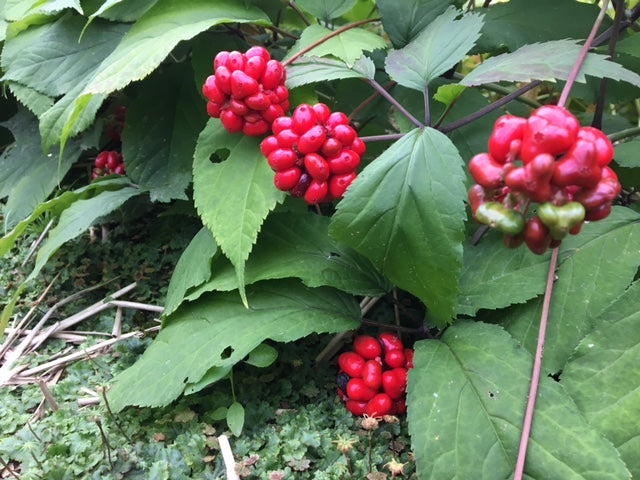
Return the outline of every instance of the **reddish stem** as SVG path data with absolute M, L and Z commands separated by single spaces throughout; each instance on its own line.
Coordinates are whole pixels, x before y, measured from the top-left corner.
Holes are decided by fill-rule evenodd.
M 365 24 L 380 21 L 376 18 L 374 19 L 367 19 L 352 23 L 332 32 L 326 36 L 320 39 L 298 52 L 288 59 L 282 62 L 282 65 L 286 67 L 286 66 L 290 64 L 296 60 L 301 56 L 325 42 L 334 37 L 349 30 L 360 26 Z

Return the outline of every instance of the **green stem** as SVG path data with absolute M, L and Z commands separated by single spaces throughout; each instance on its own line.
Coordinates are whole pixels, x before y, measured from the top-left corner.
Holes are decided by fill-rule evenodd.
M 378 17 L 373 19 L 367 19 L 352 23 L 332 32 L 324 37 L 314 42 L 310 45 L 304 48 L 298 52 L 288 59 L 282 62 L 282 65 L 285 67 L 293 62 L 306 53 L 310 51 L 334 37 L 349 30 L 360 26 L 365 24 L 379 21 Z
M 640 135 L 640 127 L 634 127 L 627 129 L 616 132 L 607 136 L 612 143 L 620 140 Z

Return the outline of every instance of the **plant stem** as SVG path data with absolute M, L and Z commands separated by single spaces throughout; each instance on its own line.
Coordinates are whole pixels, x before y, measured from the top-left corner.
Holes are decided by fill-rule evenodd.
M 609 0 L 604 0 L 598 16 L 586 41 L 572 70 L 562 91 L 559 99 L 557 105 L 563 107 L 565 106 L 571 89 L 589 50 L 596 35 L 597 31 L 601 24 L 605 16 Z
M 373 79 L 365 79 L 378 93 L 386 99 L 399 111 L 413 123 L 416 127 L 420 128 L 424 128 L 424 125 L 417 119 L 392 96 L 377 82 Z
M 555 247 L 552 252 L 544 297 L 536 351 L 526 411 L 522 431 L 518 457 L 514 476 L 514 480 L 521 480 L 523 474 L 527 448 L 530 433 L 540 376 L 547 324 L 558 256 L 559 248 Z
M 522 429 L 519 449 L 514 476 L 514 480 L 522 480 L 526 458 L 528 442 L 529 441 L 541 371 L 543 354 L 551 300 L 559 251 L 559 246 L 552 251 L 542 309 L 536 350 L 526 410 Z M 558 104 L 561 108 L 565 106 L 569 94 L 597 31 L 606 13 L 608 0 L 604 0 L 599 14 L 562 91 Z
M 614 142 L 631 137 L 636 137 L 634 136 L 640 135 L 640 127 L 634 127 L 627 129 L 616 132 L 609 135 L 608 136 L 611 142 Z
M 349 116 L 350 122 L 356 115 L 370 104 L 381 95 L 376 90 L 373 94 L 368 97 L 359 105 L 353 110 Z M 396 85 L 396 82 L 391 81 L 386 84 L 382 86 L 386 90 L 390 89 Z
M 631 11 L 627 17 L 627 20 L 622 21 L 618 29 L 618 33 L 623 30 L 634 24 L 639 17 L 640 19 L 640 4 L 637 4 Z M 593 44 L 595 46 L 599 45 L 605 42 L 614 34 L 614 30 L 615 26 L 612 26 L 600 35 L 594 39 Z
M 301 50 L 288 59 L 282 62 L 282 65 L 285 67 L 293 62 L 306 53 L 332 38 L 351 29 L 358 27 L 364 24 L 375 22 L 379 21 L 378 17 L 373 19 L 367 19 L 352 23 L 345 26 L 339 29 L 334 31 Z
M 447 133 L 473 122 L 485 115 L 494 111 L 530 90 L 540 85 L 543 82 L 536 80 L 526 85 L 479 110 L 459 120 L 455 121 L 438 129 L 443 133 Z
M 360 137 L 361 140 L 365 142 L 384 141 L 392 141 L 397 140 L 401 138 L 406 134 L 403 133 L 399 133 L 395 134 L 388 134 L 368 136 Z
M 294 0 L 289 0 L 288 4 L 298 15 L 307 26 L 311 25 L 311 23 L 297 5 Z
M 429 91 L 428 84 L 425 88 L 424 97 L 425 119 L 425 125 L 430 127 L 431 123 L 430 103 L 429 100 Z

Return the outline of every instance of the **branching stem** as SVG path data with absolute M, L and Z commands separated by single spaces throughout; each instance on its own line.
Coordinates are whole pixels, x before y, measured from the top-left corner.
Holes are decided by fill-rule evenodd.
M 365 79 L 377 92 L 387 100 L 400 112 L 412 122 L 416 127 L 420 128 L 424 128 L 424 125 L 404 107 L 388 92 L 377 82 L 373 79 Z
M 367 19 L 352 23 L 344 26 L 339 29 L 334 31 L 322 38 L 314 42 L 310 45 L 304 48 L 298 52 L 288 59 L 283 61 L 282 64 L 285 67 L 293 62 L 306 53 L 310 51 L 334 37 L 349 30 L 360 26 L 365 24 L 379 21 L 379 18 L 372 19 Z

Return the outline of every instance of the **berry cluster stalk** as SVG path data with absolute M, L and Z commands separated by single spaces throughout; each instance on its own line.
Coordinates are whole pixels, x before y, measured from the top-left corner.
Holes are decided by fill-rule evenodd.
M 558 257 L 559 248 L 555 247 L 552 252 L 544 297 L 539 329 L 537 345 L 526 411 L 522 429 L 519 451 L 513 480 L 522 480 L 523 475 L 528 443 L 530 435 L 541 370 L 546 331 Z M 562 91 L 558 102 L 558 106 L 564 107 L 567 101 L 569 93 L 600 26 L 605 16 L 609 0 L 604 0 L 599 14 Z

